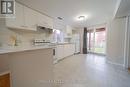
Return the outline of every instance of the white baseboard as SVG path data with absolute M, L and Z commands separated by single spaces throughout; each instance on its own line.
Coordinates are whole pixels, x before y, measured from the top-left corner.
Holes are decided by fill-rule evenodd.
M 118 63 L 107 60 L 106 62 L 113 65 L 119 66 L 125 68 L 125 65 L 123 64 Z

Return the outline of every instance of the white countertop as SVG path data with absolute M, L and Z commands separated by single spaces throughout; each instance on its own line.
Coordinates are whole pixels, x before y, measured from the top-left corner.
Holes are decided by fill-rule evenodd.
M 4 54 L 18 52 L 28 51 L 42 49 L 46 49 L 53 48 L 58 45 L 72 44 L 74 43 L 57 43 L 50 45 L 45 45 L 43 46 L 39 45 L 41 46 L 37 46 L 31 45 L 33 46 L 18 46 L 10 47 L 12 46 L 5 47 L 1 47 L 0 50 L 0 54 Z
M 4 48 L 0 48 L 0 54 L 12 53 L 17 52 L 29 51 L 33 50 L 44 49 L 54 48 L 54 46 L 27 46 L 23 47 L 17 46 L 16 47 L 12 47 Z

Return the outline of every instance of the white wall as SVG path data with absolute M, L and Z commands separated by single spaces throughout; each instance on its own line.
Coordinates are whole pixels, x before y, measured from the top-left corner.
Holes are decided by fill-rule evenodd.
M 126 18 L 121 18 L 119 19 L 115 19 L 108 24 L 107 27 L 107 51 L 106 49 L 107 53 L 107 60 L 112 63 L 118 64 L 119 65 L 123 65 L 124 63 L 124 52 L 125 38 L 126 23 Z
M 89 25 L 88 30 L 91 29 L 96 29 L 106 27 L 106 23 L 97 25 L 90 26 Z

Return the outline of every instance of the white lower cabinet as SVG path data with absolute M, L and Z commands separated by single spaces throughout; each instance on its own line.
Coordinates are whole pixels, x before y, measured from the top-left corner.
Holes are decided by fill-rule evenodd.
M 64 49 L 64 45 L 58 45 L 57 48 L 57 58 L 58 60 L 62 59 L 64 54 L 63 55 Z
M 57 48 L 57 59 L 60 60 L 66 57 L 73 55 L 75 50 L 75 45 L 73 44 L 65 44 L 61 45 L 58 45 Z

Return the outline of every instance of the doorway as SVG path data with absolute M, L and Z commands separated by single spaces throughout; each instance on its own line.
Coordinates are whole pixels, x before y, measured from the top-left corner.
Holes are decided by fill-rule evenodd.
M 105 55 L 106 53 L 106 29 L 104 28 L 98 28 L 96 29 L 92 29 L 88 30 L 87 35 L 87 46 L 88 50 L 87 48 L 88 52 L 92 53 L 101 54 Z

